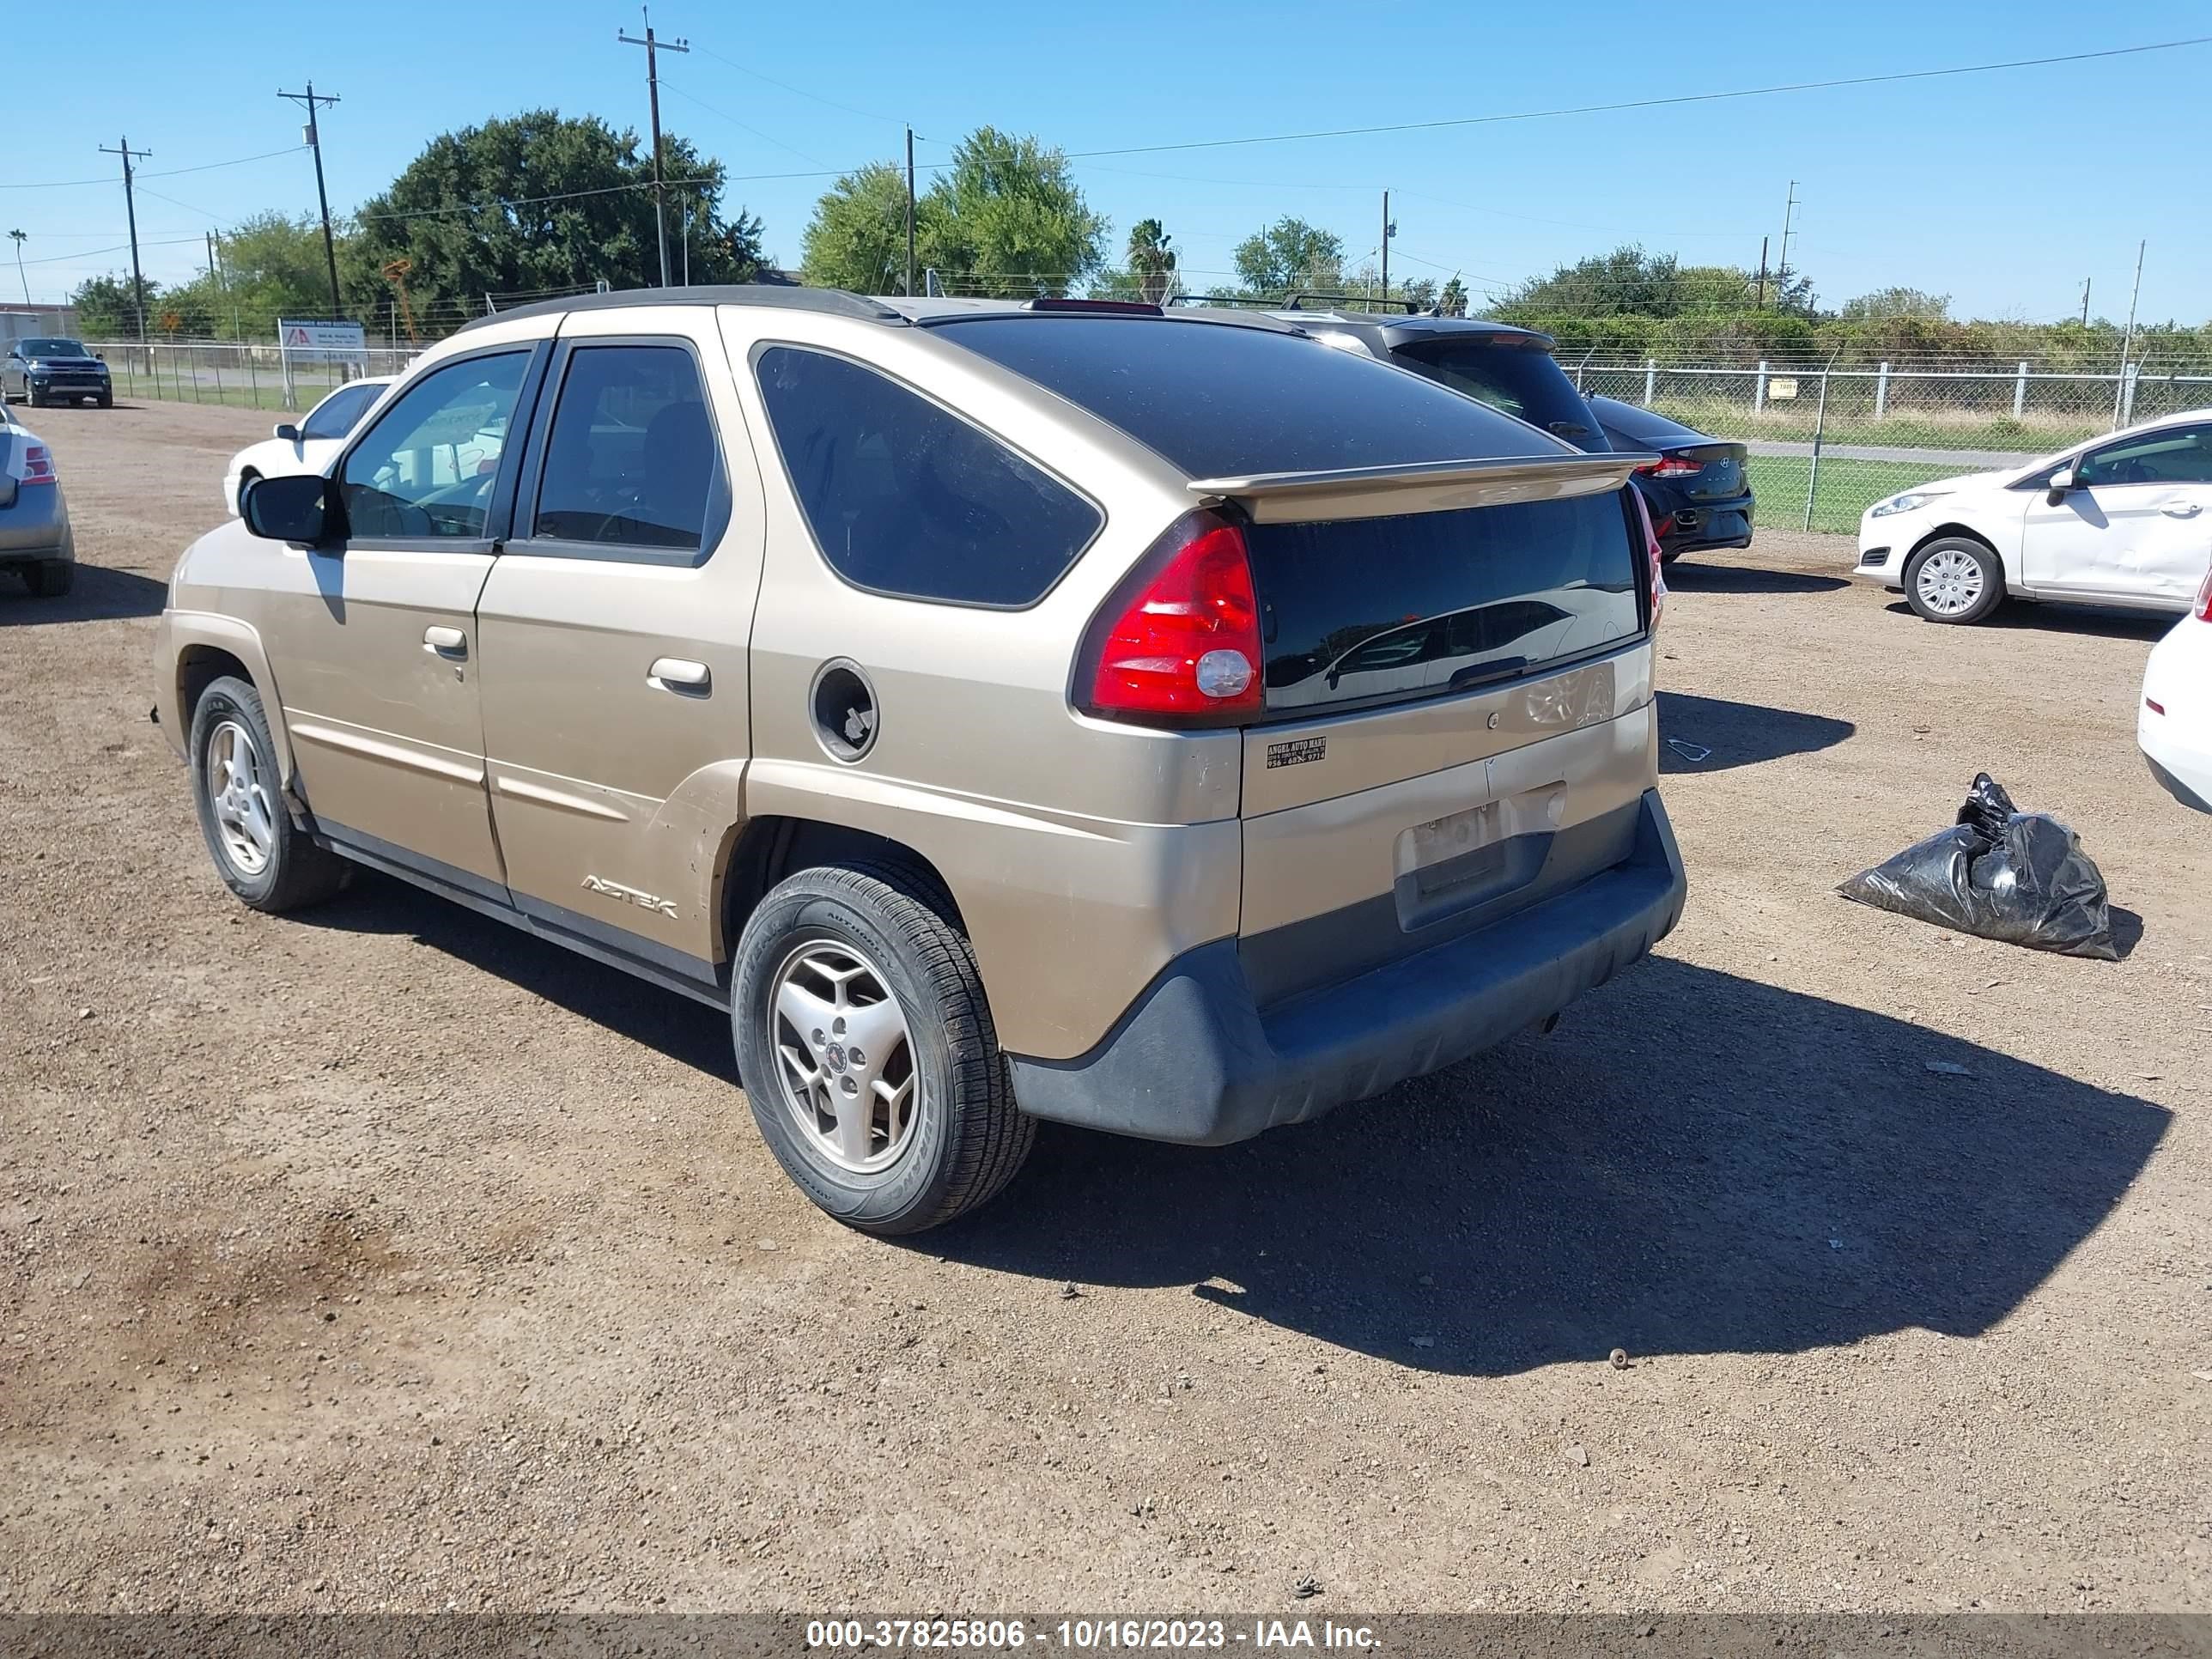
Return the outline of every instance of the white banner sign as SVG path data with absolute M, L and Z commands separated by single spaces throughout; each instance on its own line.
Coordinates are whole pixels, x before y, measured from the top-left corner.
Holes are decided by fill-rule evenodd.
M 365 327 L 358 323 L 280 319 L 278 325 L 279 345 L 286 360 L 313 362 L 360 362 L 366 358 Z

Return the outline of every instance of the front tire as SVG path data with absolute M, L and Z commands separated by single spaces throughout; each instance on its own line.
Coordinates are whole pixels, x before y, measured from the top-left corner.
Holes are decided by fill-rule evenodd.
M 1938 623 L 1966 624 L 1984 621 L 2007 598 L 2003 568 L 1995 552 L 1984 543 L 1965 537 L 1944 537 L 1927 544 L 1914 553 L 1903 571 L 1904 590 L 1909 605 L 1924 620 Z
M 274 915 L 327 898 L 346 884 L 351 868 L 343 859 L 318 845 L 293 822 L 283 801 L 276 749 L 259 695 L 248 682 L 228 675 L 210 682 L 193 708 L 188 750 L 195 808 L 210 853 L 225 884 L 248 907 Z
M 1033 1145 L 1035 1123 L 1016 1107 L 971 948 L 941 890 L 919 872 L 890 865 L 805 869 L 771 889 L 748 921 L 737 945 L 732 996 L 732 1031 L 739 1069 L 757 1125 L 785 1171 L 817 1206 L 842 1224 L 879 1237 L 915 1233 L 945 1223 L 990 1200 L 1017 1173 Z

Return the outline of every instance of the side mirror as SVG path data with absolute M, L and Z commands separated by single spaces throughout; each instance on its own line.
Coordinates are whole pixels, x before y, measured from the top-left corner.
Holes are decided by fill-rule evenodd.
M 104 353 L 95 353 L 94 356 L 96 361 L 104 362 L 105 359 Z
M 2060 468 L 2051 476 L 2048 486 L 2048 501 L 2054 505 L 2059 503 L 2069 492 L 2077 487 L 2075 471 L 2072 465 Z
M 272 429 L 272 436 L 276 440 L 293 442 L 301 441 L 301 435 L 298 427 L 295 424 L 288 422 L 276 424 Z
M 337 526 L 325 499 L 331 482 L 321 475 L 283 475 L 258 478 L 247 484 L 240 502 L 241 518 L 248 532 L 257 537 L 307 547 L 319 547 Z

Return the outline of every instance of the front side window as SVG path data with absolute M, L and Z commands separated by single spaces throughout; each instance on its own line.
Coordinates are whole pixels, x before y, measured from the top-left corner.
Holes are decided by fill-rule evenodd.
M 380 385 L 356 384 L 335 392 L 313 410 L 300 428 L 304 439 L 341 439 L 347 435 L 383 388 Z
M 489 505 L 508 427 L 529 360 L 527 349 L 471 357 L 434 369 L 404 390 L 346 458 L 339 483 L 349 536 L 366 538 L 481 538 L 486 531 Z
M 855 586 L 898 596 L 976 605 L 1019 607 L 1039 599 L 1074 562 L 1103 522 L 1097 507 L 980 429 L 876 371 L 823 352 L 778 346 L 759 355 L 758 380 L 780 453 L 814 538 L 834 569 Z
M 2089 453 L 2075 465 L 2075 482 L 2082 485 L 2212 483 L 2212 427 L 2166 428 Z
M 567 541 L 696 552 L 702 548 L 720 455 L 696 363 L 689 350 L 676 345 L 613 344 L 576 347 L 568 356 L 550 427 L 532 534 Z

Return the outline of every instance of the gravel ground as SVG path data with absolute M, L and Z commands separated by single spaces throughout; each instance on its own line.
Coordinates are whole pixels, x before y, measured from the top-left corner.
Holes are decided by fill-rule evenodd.
M 1212 1152 L 1048 1132 L 1026 1175 L 988 1212 L 904 1247 L 842 1232 L 801 1200 L 756 1138 L 715 1014 L 379 878 L 301 918 L 264 920 L 228 900 L 198 840 L 181 770 L 147 720 L 150 629 L 176 552 L 218 519 L 221 463 L 269 417 L 178 405 L 40 413 L 71 498 L 83 569 L 66 601 L 0 594 L 0 1607 L 1002 1609 L 2212 1609 L 2211 827 L 2156 789 L 2132 746 L 2148 623 L 2026 609 L 1976 631 L 1923 626 L 1881 592 L 1841 582 L 1842 541 L 1764 532 L 1754 550 L 1680 567 L 1662 641 L 1668 730 L 1712 750 L 1664 780 L 1694 888 L 1688 918 L 1656 959 L 1579 1004 L 1559 1030 L 1313 1125 Z M 1978 768 L 2074 823 L 2109 878 L 2133 951 L 2118 965 L 2057 958 L 1961 939 L 1841 902 L 1835 882 L 1944 823 Z

